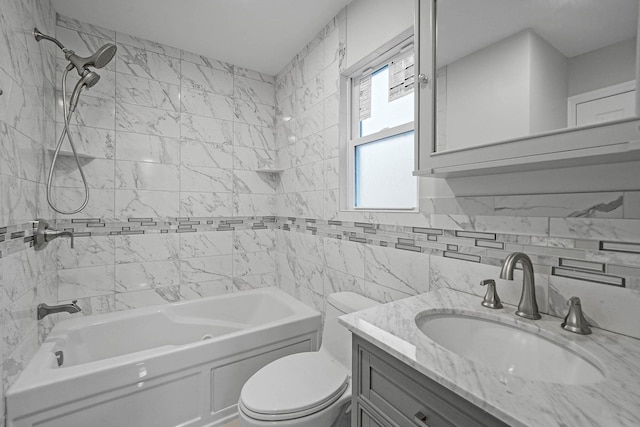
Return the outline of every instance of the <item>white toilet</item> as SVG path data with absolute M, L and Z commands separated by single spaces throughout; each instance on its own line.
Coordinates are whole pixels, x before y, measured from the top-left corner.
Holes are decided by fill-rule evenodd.
M 342 416 L 349 406 L 351 398 L 351 334 L 347 329 L 338 323 L 338 316 L 378 305 L 376 301 L 351 292 L 342 292 L 329 295 L 321 347 L 319 351 L 294 354 L 279 359 L 267 365 L 253 375 L 243 386 L 238 404 L 240 427 L 338 427 L 338 422 L 345 421 L 346 425 L 350 425 L 349 419 Z

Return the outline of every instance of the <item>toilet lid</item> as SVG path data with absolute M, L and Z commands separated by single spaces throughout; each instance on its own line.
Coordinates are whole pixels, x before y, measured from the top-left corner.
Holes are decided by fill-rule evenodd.
M 329 358 L 325 352 L 308 352 L 286 356 L 267 365 L 251 377 L 245 384 L 241 392 L 241 405 L 249 411 L 253 416 L 260 415 L 270 416 L 290 414 L 291 418 L 306 415 L 320 410 L 334 402 L 342 395 L 348 386 L 349 376 L 345 368 Z

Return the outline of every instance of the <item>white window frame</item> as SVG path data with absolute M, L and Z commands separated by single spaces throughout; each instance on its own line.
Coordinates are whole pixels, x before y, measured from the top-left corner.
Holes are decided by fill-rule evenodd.
M 419 212 L 419 179 L 415 177 L 416 181 L 415 208 L 389 208 L 355 207 L 355 151 L 357 146 L 399 135 L 407 132 L 414 131 L 414 139 L 417 133 L 414 124 L 416 120 L 390 128 L 385 128 L 377 132 L 363 137 L 359 137 L 360 122 L 359 111 L 359 82 L 364 76 L 369 75 L 382 68 L 396 58 L 404 54 L 409 49 L 415 48 L 413 35 L 403 40 L 372 61 L 368 61 L 366 65 L 358 67 L 356 71 L 348 74 L 348 92 L 347 109 L 349 116 L 347 131 L 347 165 L 346 169 L 347 175 L 347 211 L 411 212 Z M 418 96 L 414 86 L 414 97 Z M 414 118 L 416 114 L 414 102 Z

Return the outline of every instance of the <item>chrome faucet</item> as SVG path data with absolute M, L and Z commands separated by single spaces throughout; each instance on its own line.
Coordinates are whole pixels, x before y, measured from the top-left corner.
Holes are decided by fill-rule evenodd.
M 513 272 L 517 263 L 521 262 L 523 273 L 523 285 L 522 292 L 516 315 L 529 319 L 537 320 L 541 318 L 536 301 L 535 290 L 535 285 L 532 261 L 527 255 L 521 252 L 514 252 L 506 257 L 501 272 L 500 279 L 513 280 Z
M 50 225 L 43 219 L 38 219 L 36 231 L 34 237 L 34 247 L 37 251 L 45 248 L 49 242 L 59 237 L 69 237 L 71 240 L 70 244 L 71 248 L 74 248 L 74 236 L 72 232 L 68 231 L 60 231 L 50 228 Z
M 52 306 L 42 303 L 37 306 L 37 319 L 40 320 L 49 315 L 62 312 L 66 312 L 71 314 L 76 313 L 81 311 L 81 308 L 76 304 L 78 300 L 73 300 L 71 304 L 65 304 Z

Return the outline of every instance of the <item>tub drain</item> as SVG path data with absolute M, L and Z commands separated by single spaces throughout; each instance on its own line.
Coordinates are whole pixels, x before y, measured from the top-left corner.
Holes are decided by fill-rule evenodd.
M 213 339 L 214 337 L 210 334 L 205 334 L 201 339 L 201 341 L 207 340 L 209 339 Z

